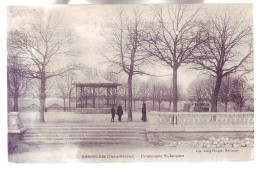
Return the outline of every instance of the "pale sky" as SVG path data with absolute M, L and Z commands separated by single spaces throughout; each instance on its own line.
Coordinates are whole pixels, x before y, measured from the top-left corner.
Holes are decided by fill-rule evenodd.
M 109 21 L 114 19 L 115 15 L 114 12 L 118 6 L 116 5 L 61 5 L 57 6 L 45 6 L 45 11 L 54 11 L 60 13 L 69 26 L 73 28 L 75 32 L 78 36 L 78 42 L 81 53 L 77 58 L 71 59 L 79 63 L 83 63 L 91 67 L 96 67 L 102 70 L 106 70 L 106 65 L 102 64 L 103 59 L 98 53 L 105 39 L 102 35 L 105 33 L 106 25 Z M 19 7 L 19 14 L 15 8 L 9 8 L 11 9 L 8 13 L 8 30 L 13 30 L 18 28 L 26 23 L 30 17 L 27 13 L 23 7 Z M 191 71 L 180 67 L 178 74 L 178 82 L 185 90 L 189 85 L 200 73 L 196 71 Z M 172 70 L 166 67 L 158 66 L 154 71 L 163 75 L 172 73 Z M 252 17 L 252 5 L 243 4 L 243 6 L 237 5 L 238 9 L 243 7 L 243 10 L 247 11 L 249 16 Z M 203 7 L 215 9 L 218 5 L 203 5 Z M 171 76 L 167 77 L 162 78 L 164 79 L 170 79 Z M 201 5 L 192 5 L 196 8 Z M 145 4 L 143 7 L 144 11 L 146 9 Z

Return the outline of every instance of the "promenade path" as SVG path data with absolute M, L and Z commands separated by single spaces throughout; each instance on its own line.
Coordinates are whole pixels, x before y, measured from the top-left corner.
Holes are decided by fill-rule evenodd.
M 51 163 L 62 162 L 66 163 L 71 162 L 142 162 L 153 161 L 157 162 L 164 161 L 168 162 L 197 161 L 232 161 L 253 160 L 254 154 L 254 148 L 250 147 L 241 148 L 194 148 L 176 147 L 152 145 L 152 144 L 136 141 L 138 142 L 110 143 L 64 143 L 50 144 L 46 143 L 42 144 L 38 144 L 21 142 L 17 148 L 11 153 L 8 156 L 10 162 L 25 163 L 36 163 L 40 162 Z M 21 113 L 21 120 L 23 121 L 24 125 L 28 127 L 36 125 L 42 126 L 40 125 L 46 126 L 50 125 L 59 127 L 62 126 L 73 126 L 77 125 L 78 127 L 87 126 L 91 127 L 100 126 L 109 128 L 113 127 L 136 128 L 136 127 L 145 129 L 147 122 L 141 122 L 141 113 L 135 112 L 133 114 L 133 122 L 127 122 L 127 115 L 125 112 L 122 118 L 122 122 L 118 122 L 116 118 L 114 122 L 110 122 L 111 115 L 97 114 L 92 115 L 88 114 L 78 114 L 59 112 L 46 112 L 45 117 L 46 123 L 37 123 L 39 116 L 37 113 Z
M 45 120 L 48 124 L 48 122 L 63 123 L 87 123 L 92 124 L 90 123 L 97 124 L 102 123 L 107 124 L 111 124 L 110 119 L 111 121 L 111 114 L 76 114 L 73 112 L 46 112 L 45 115 Z M 37 112 L 21 112 L 20 115 L 22 122 L 26 124 L 31 123 L 37 122 L 39 119 L 39 113 Z M 121 122 L 118 122 L 117 117 L 116 115 L 115 120 L 116 121 L 112 123 L 122 123 L 132 124 L 136 122 L 145 123 L 140 121 L 142 116 L 141 112 L 133 112 L 133 121 L 131 122 L 127 122 L 127 112 L 124 112 Z

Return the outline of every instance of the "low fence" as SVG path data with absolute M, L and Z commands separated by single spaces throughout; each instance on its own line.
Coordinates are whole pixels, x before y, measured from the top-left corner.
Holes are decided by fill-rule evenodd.
M 47 112 L 53 111 L 64 112 L 75 112 L 76 108 L 77 107 L 64 107 L 66 108 L 62 107 L 48 107 L 44 110 Z
M 254 131 L 254 113 L 252 112 L 226 113 L 228 112 L 220 113 L 222 112 L 209 112 L 197 113 L 189 112 L 179 113 L 157 112 L 150 112 L 148 117 L 149 121 L 149 125 L 148 129 L 157 131 L 164 130 L 175 130 L 179 129 L 179 130 L 183 129 L 185 131 L 226 131 L 224 130 L 233 131 Z
M 146 129 L 148 141 L 156 145 L 168 145 L 168 143 L 179 141 L 192 141 L 196 142 L 198 141 L 202 142 L 211 143 L 212 145 L 207 145 L 207 147 L 234 147 L 230 143 L 232 141 L 238 141 L 241 139 L 249 139 L 253 141 L 254 135 L 254 113 L 250 112 L 241 113 L 223 113 L 213 112 L 195 113 L 191 112 L 179 113 L 153 112 L 149 112 L 148 117 L 148 125 Z M 227 140 L 227 144 L 222 146 L 223 145 L 214 145 L 211 142 L 215 143 L 223 139 Z M 212 141 L 211 139 L 215 139 L 217 141 Z M 235 147 L 238 144 L 234 144 Z

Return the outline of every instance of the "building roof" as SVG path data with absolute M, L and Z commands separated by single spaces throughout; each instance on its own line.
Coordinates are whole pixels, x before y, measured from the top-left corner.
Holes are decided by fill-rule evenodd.
M 74 78 L 73 84 L 77 86 L 94 87 L 115 87 L 119 85 L 121 85 L 117 83 L 114 83 L 106 79 L 101 77 L 96 74 L 91 73 L 87 72 L 86 73 L 82 71 L 77 71 L 76 76 Z

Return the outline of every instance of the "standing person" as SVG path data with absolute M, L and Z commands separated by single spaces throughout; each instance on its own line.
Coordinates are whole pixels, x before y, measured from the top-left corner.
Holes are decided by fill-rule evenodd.
M 121 118 L 123 114 L 123 110 L 121 105 L 120 103 L 117 109 L 118 121 L 121 121 Z
M 116 113 L 114 106 L 115 105 L 112 105 L 111 114 L 112 114 L 111 121 L 112 122 L 114 122 L 114 118 Z
M 143 103 L 142 112 L 142 116 L 141 120 L 144 122 L 148 121 L 147 120 L 146 115 L 146 105 L 147 104 Z

